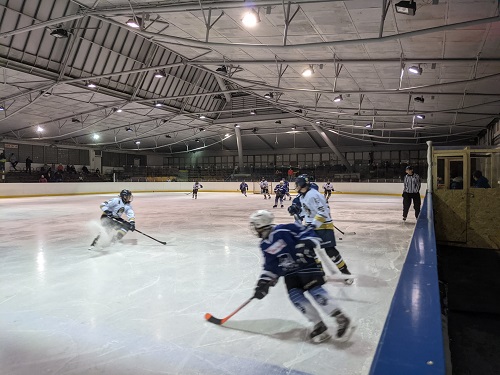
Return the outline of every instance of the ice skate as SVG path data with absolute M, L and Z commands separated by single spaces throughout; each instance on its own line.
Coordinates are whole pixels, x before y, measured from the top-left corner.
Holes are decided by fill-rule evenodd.
M 328 333 L 326 325 L 321 321 L 314 326 L 313 330 L 310 334 L 310 336 L 311 340 L 315 343 L 320 343 L 327 340 L 331 338 L 331 335 Z
M 352 285 L 354 281 L 354 278 L 351 277 L 349 278 L 344 279 L 344 284 L 348 285 Z M 344 275 L 351 275 L 351 273 L 347 270 L 344 270 L 346 271 L 341 273 Z
M 281 207 L 282 208 L 285 206 L 282 204 Z
M 335 317 L 338 325 L 336 334 L 333 340 L 340 342 L 344 342 L 348 341 L 351 337 L 356 327 L 357 326 L 353 325 L 351 319 L 347 317 L 344 313 L 337 309 L 332 313 L 332 317 Z
M 274 206 L 273 204 L 273 208 L 277 208 L 277 207 L 276 203 Z

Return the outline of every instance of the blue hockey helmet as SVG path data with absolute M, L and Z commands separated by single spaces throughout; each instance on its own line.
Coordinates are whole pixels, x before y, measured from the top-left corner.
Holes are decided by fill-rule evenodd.
M 298 191 L 303 188 L 305 187 L 309 188 L 310 186 L 310 181 L 307 175 L 301 175 L 297 177 L 295 181 L 296 185 L 296 190 Z
M 123 203 L 128 203 L 132 202 L 133 198 L 133 196 L 131 191 L 126 189 L 123 189 L 120 193 L 120 195 L 119 195 L 121 198 Z

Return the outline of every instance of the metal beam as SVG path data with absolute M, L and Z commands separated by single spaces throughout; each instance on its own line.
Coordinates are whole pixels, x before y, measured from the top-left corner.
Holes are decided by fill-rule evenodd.
M 234 127 L 236 137 L 238 154 L 238 162 L 239 170 L 242 171 L 243 171 L 244 166 L 243 161 L 243 156 L 242 145 L 241 132 L 240 128 L 237 126 Z
M 342 163 L 344 165 L 345 165 L 348 170 L 348 171 L 352 171 L 352 168 L 350 164 L 344 156 L 337 148 L 322 129 L 317 125 L 313 123 L 311 125 L 322 138 L 329 147 L 337 156 Z

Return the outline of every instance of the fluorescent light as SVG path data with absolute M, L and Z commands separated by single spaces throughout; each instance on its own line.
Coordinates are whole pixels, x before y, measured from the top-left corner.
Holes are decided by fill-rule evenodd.
M 302 71 L 302 76 L 305 77 L 309 77 L 313 75 L 314 71 L 314 69 L 312 65 Z
M 88 82 L 86 86 L 89 88 L 95 88 L 98 86 L 94 84 L 95 83 L 89 82 Z
M 264 98 L 271 99 L 273 98 L 273 94 L 271 91 L 270 93 L 266 93 L 264 96 Z
M 364 126 L 367 128 L 372 128 L 372 123 L 368 123 Z
M 395 9 L 397 13 L 409 15 L 415 15 L 416 11 L 416 3 L 412 0 L 410 1 L 401 1 L 395 4 Z
M 161 103 L 157 102 L 156 101 L 154 105 L 157 107 L 161 107 L 163 105 Z
M 242 19 L 242 24 L 246 27 L 255 27 L 260 21 L 259 15 L 258 14 L 255 10 L 251 9 L 251 10 L 244 14 L 243 18 Z
M 318 120 L 314 122 L 317 124 L 321 124 L 321 121 Z
M 2 106 L 0 106 L 0 111 L 4 111 L 6 109 Z
M 227 133 L 226 132 L 225 137 L 229 137 L 230 135 L 231 134 Z
M 140 28 L 140 26 L 142 22 L 141 18 L 137 17 L 134 19 L 130 19 L 125 23 L 129 26 L 133 28 Z
M 42 132 L 45 130 L 40 126 L 37 127 L 37 132 Z
M 421 114 L 419 114 L 415 116 L 416 118 L 421 119 L 425 119 L 425 115 Z
M 136 142 L 135 140 L 135 144 L 138 145 L 141 143 L 138 139 Z
M 199 142 L 200 142 L 200 139 L 197 139 L 194 141 Z
M 98 134 L 93 134 L 93 136 L 92 136 L 94 140 L 98 140 L 100 138 Z
M 239 128 L 241 126 L 238 124 L 233 125 L 237 128 Z
M 128 127 L 125 129 L 127 132 L 131 132 L 134 130 L 132 128 Z
M 332 100 L 335 102 L 339 102 L 343 100 L 343 99 L 342 95 L 339 95 Z
M 408 68 L 408 71 L 411 73 L 421 75 L 423 71 L 423 69 L 419 66 L 412 66 Z
M 200 114 L 199 119 L 206 119 L 206 116 L 205 115 L 201 115 Z
M 165 78 L 166 76 L 165 72 L 161 70 L 159 70 L 155 72 L 154 77 L 157 78 Z
M 255 110 L 251 110 L 250 113 L 251 115 L 255 115 L 256 113 L 256 111 Z

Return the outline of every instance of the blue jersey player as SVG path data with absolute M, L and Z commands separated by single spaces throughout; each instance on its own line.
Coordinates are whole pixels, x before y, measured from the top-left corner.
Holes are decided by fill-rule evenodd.
M 328 293 L 322 286 L 325 282 L 323 270 L 314 250 L 319 244 L 320 240 L 313 230 L 296 223 L 273 225 L 274 216 L 270 211 L 260 210 L 253 213 L 250 217 L 251 228 L 261 240 L 260 246 L 264 257 L 263 271 L 255 289 L 254 298 L 261 299 L 267 295 L 270 287 L 275 285 L 280 277 L 283 276 L 288 291 L 289 297 L 295 307 L 310 321 L 315 325 L 310 335 L 311 340 L 316 343 L 327 340 L 331 337 L 326 326 L 322 320 L 319 312 L 305 295 L 306 291 L 327 315 L 335 318 L 338 325 L 334 338 L 339 341 L 348 341 L 355 327 L 351 324 L 351 319 L 343 312 Z

